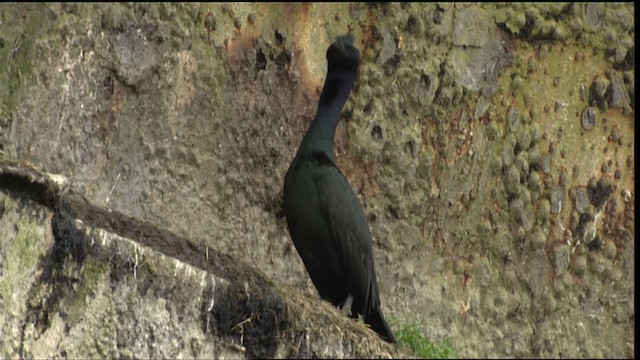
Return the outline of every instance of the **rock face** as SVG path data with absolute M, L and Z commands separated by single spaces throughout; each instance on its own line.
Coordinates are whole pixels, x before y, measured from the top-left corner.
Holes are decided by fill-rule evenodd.
M 62 174 L 61 190 L 83 195 L 91 205 L 189 241 L 164 243 L 124 232 L 137 227 L 90 223 L 79 214 L 60 220 L 55 201 L 39 205 L 19 196 L 19 189 L 3 189 L 0 264 L 0 356 L 230 356 L 305 356 L 282 346 L 327 356 L 366 356 L 377 342 L 361 346 L 341 342 L 340 336 L 366 336 L 366 329 L 341 327 L 296 327 L 292 315 L 323 307 L 290 241 L 281 207 L 283 177 L 312 118 L 325 72 L 324 52 L 336 35 L 351 31 L 363 53 L 359 78 L 336 133 L 337 162 L 358 194 L 371 229 L 383 310 L 391 323 L 422 323 L 424 334 L 436 341 L 448 338 L 462 357 L 632 357 L 634 352 L 634 102 L 634 7 L 633 3 L 341 4 L 145 4 L 141 3 L 57 4 L 0 4 L 0 98 L 0 158 L 32 163 L 44 173 Z M 248 280 L 248 296 L 242 282 L 222 270 L 236 263 L 260 270 L 259 282 L 276 284 L 273 293 Z M 250 308 L 272 309 L 278 319 L 283 301 L 288 309 L 284 324 L 273 319 L 259 325 Z M 216 313 L 216 306 L 224 302 L 223 289 L 235 303 L 250 307 Z M 319 350 L 324 338 L 343 347 L 329 346 L 326 354 Z M 305 304 L 295 308 L 281 290 Z M 328 324 L 347 319 L 319 314 Z M 210 261 L 226 259 L 215 272 Z M 270 342 L 275 330 L 285 340 Z M 265 300 L 256 305 L 246 298 Z

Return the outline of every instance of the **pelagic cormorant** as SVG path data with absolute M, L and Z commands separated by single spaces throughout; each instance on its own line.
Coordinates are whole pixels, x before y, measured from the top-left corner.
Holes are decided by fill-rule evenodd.
M 345 35 L 337 38 L 327 51 L 328 71 L 316 114 L 305 135 L 296 155 L 287 172 L 284 185 L 284 206 L 290 235 L 320 296 L 335 306 L 351 305 L 351 317 L 363 316 L 365 322 L 386 341 L 396 343 L 395 338 L 381 313 L 370 231 L 362 209 L 346 178 L 337 166 L 333 148 L 333 139 L 342 109 L 353 87 L 359 64 L 359 52 L 353 45 L 352 35 Z

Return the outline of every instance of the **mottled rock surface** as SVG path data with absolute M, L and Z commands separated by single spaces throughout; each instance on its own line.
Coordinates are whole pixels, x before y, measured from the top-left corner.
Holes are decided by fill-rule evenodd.
M 190 240 L 194 259 L 210 250 L 261 270 L 266 279 L 303 292 L 299 297 L 318 299 L 286 230 L 281 209 L 283 177 L 314 114 L 326 69 L 325 51 L 336 36 L 351 30 L 363 57 L 358 81 L 336 133 L 336 159 L 359 196 L 372 231 L 384 315 L 401 323 L 421 323 L 423 333 L 436 342 L 448 339 L 462 357 L 633 357 L 634 345 L 634 3 L 438 3 L 354 4 L 36 3 L 0 4 L 0 157 L 32 163 L 44 172 L 62 175 L 90 203 Z M 183 311 L 201 289 L 158 279 L 169 279 L 176 270 L 159 265 L 135 267 L 135 246 L 122 250 L 114 261 L 82 252 L 38 265 L 55 242 L 47 230 L 51 213 L 6 201 L 13 210 L 4 211 L 0 252 L 0 357 L 64 356 L 67 349 L 111 349 L 105 354 L 116 356 L 195 356 L 193 354 L 213 354 L 201 321 L 191 308 Z M 84 289 L 85 278 L 120 274 L 108 286 Z M 234 343 L 239 344 L 245 318 L 227 319 Z M 174 342 L 168 335 L 180 329 L 187 340 Z M 85 254 L 93 264 L 86 268 L 74 259 Z M 129 332 L 101 334 L 100 329 L 117 329 L 119 324 Z M 60 274 L 56 281 L 39 283 L 51 271 Z M 352 331 L 326 330 L 335 339 Z M 583 128 L 583 109 L 592 109 Z M 71 308 L 64 314 L 46 309 Z M 302 347 L 308 337 L 296 334 Z

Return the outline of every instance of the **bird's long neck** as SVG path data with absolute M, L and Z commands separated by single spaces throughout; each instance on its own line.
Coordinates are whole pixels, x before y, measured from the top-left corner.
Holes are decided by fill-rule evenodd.
M 355 74 L 342 72 L 338 73 L 333 73 L 329 72 L 326 79 L 319 103 L 316 115 L 307 132 L 302 142 L 299 152 L 323 151 L 334 160 L 333 147 L 333 141 L 337 124 L 341 113 L 355 81 Z

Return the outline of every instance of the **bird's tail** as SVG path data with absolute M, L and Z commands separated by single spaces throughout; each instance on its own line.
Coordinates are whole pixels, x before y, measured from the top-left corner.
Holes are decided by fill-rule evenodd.
M 385 341 L 392 343 L 396 343 L 396 340 L 392 332 L 384 318 L 381 311 L 379 307 L 374 309 L 364 318 L 364 322 L 369 325 L 370 325 L 371 329 L 378 333 Z

